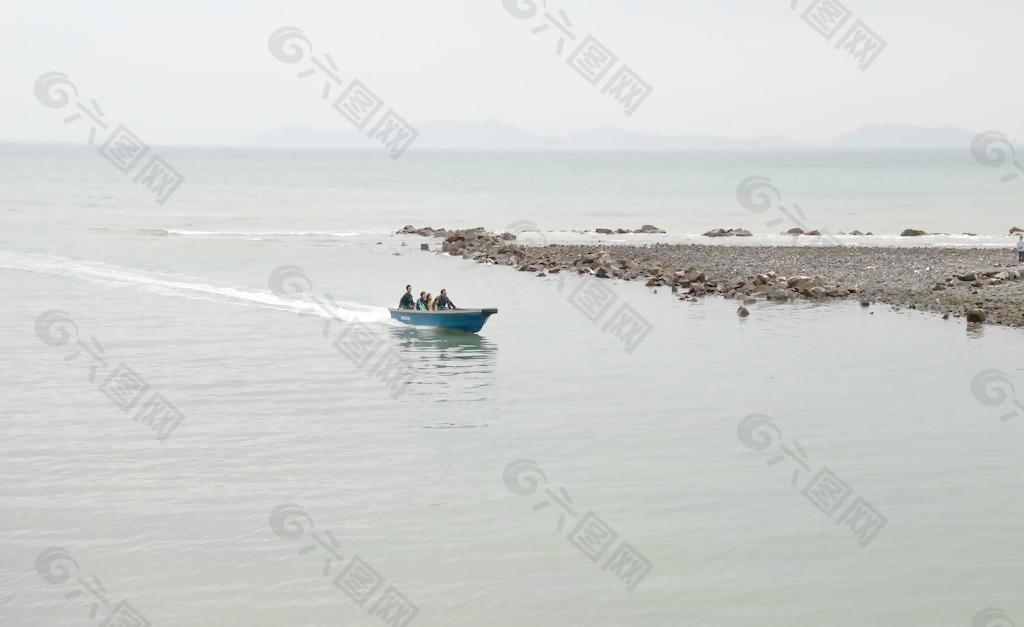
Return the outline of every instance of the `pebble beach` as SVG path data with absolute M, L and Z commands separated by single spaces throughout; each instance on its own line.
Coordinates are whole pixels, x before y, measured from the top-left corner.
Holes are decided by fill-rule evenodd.
M 1017 263 L 1013 248 L 809 246 L 705 245 L 700 244 L 600 245 L 559 244 L 527 245 L 517 240 L 515 233 L 494 233 L 481 228 L 454 230 L 405 227 L 398 232 L 443 238 L 440 252 L 487 264 L 502 265 L 543 276 L 560 272 L 574 272 L 608 280 L 641 281 L 651 288 L 669 287 L 680 299 L 689 300 L 713 296 L 736 299 L 746 304 L 763 301 L 858 299 L 864 307 L 877 303 L 932 312 L 948 318 L 966 318 L 969 324 L 986 323 L 1024 328 L 1024 266 Z

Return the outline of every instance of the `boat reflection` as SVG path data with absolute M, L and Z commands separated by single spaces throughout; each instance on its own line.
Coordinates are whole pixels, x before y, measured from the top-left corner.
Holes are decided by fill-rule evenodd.
M 403 396 L 407 400 L 428 400 L 432 402 L 487 402 L 496 403 L 496 367 L 498 346 L 496 342 L 477 334 L 429 328 L 395 326 L 388 328 L 396 348 L 412 369 L 413 376 Z

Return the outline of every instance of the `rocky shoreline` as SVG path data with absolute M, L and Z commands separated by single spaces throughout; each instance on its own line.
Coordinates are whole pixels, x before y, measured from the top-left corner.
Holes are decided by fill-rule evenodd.
M 515 233 L 493 233 L 481 228 L 454 230 L 406 227 L 398 232 L 443 238 L 440 252 L 482 263 L 509 266 L 541 276 L 569 271 L 605 279 L 640 281 L 650 287 L 668 287 L 683 301 L 716 295 L 749 304 L 762 301 L 858 299 L 866 307 L 875 302 L 933 312 L 951 318 L 965 317 L 970 325 L 984 322 L 1024 328 L 1024 265 L 1017 265 L 1013 249 L 816 246 L 741 246 L 689 244 L 612 245 L 563 245 L 527 246 L 517 242 Z

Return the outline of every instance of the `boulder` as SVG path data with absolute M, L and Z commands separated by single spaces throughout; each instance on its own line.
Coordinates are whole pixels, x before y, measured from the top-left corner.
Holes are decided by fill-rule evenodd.
M 594 273 L 596 277 L 601 278 L 608 278 L 609 275 L 607 270 L 603 267 L 599 267 Z
M 618 228 L 615 231 L 616 234 L 627 234 L 632 232 L 627 229 L 619 228 Z
M 743 237 L 752 235 L 752 233 L 745 229 L 732 229 L 716 228 L 702 234 L 703 236 L 712 237 L 716 237 L 739 236 Z
M 1020 234 L 1024 234 L 1024 230 L 1019 227 L 1011 227 L 1009 231 L 1010 235 Z
M 987 317 L 986 313 L 983 309 L 977 308 L 967 310 L 966 314 L 966 318 L 968 323 L 975 323 L 979 324 L 985 322 Z
M 908 228 L 903 230 L 900 234 L 901 237 L 911 237 L 922 236 L 927 234 L 925 231 L 917 229 Z
M 804 284 L 812 281 L 811 277 L 805 276 L 793 276 L 788 279 L 787 283 L 788 287 L 793 288 L 798 288 Z
M 849 233 L 849 235 L 857 236 L 861 236 L 865 234 L 858 230 L 854 230 Z
M 977 280 L 977 276 L 976 273 L 971 272 L 959 275 L 955 275 L 957 279 L 961 281 L 968 282 L 973 282 Z
M 612 234 L 615 232 L 611 229 L 605 228 L 598 228 L 594 231 L 599 234 Z
M 742 318 L 748 317 L 750 314 L 749 310 L 744 306 L 742 304 L 737 310 L 737 315 Z
M 420 245 L 420 250 L 423 251 L 429 251 L 429 244 L 424 243 Z
M 794 227 L 792 228 L 787 230 L 784 234 L 793 235 L 802 235 L 804 234 L 804 230 L 798 227 Z
M 789 298 L 785 291 L 777 289 L 772 289 L 767 292 L 767 299 L 771 301 L 782 302 L 786 302 Z
M 860 306 L 863 307 L 869 307 L 870 305 L 870 301 L 865 298 L 860 300 Z
M 666 231 L 657 227 L 650 225 L 645 224 L 638 229 L 634 231 L 634 233 L 649 234 L 665 233 Z
M 685 287 L 695 284 L 703 283 L 706 279 L 705 273 L 691 270 L 676 271 L 676 277 L 675 281 Z
M 809 236 L 821 236 L 821 232 L 818 230 L 811 230 L 806 232 L 805 231 L 804 235 Z
M 728 236 L 732 233 L 724 229 L 720 228 L 716 228 L 706 232 L 701 235 L 708 237 L 719 237 Z

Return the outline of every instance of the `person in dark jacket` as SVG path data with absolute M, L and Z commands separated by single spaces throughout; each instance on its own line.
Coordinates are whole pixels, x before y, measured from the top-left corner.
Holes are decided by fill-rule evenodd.
M 415 302 L 412 294 L 411 285 L 406 285 L 406 291 L 401 298 L 399 305 L 399 309 L 415 309 Z
M 455 305 L 448 297 L 445 289 L 441 289 L 440 293 L 435 302 L 436 309 L 440 310 L 449 309 L 454 309 L 458 308 Z

